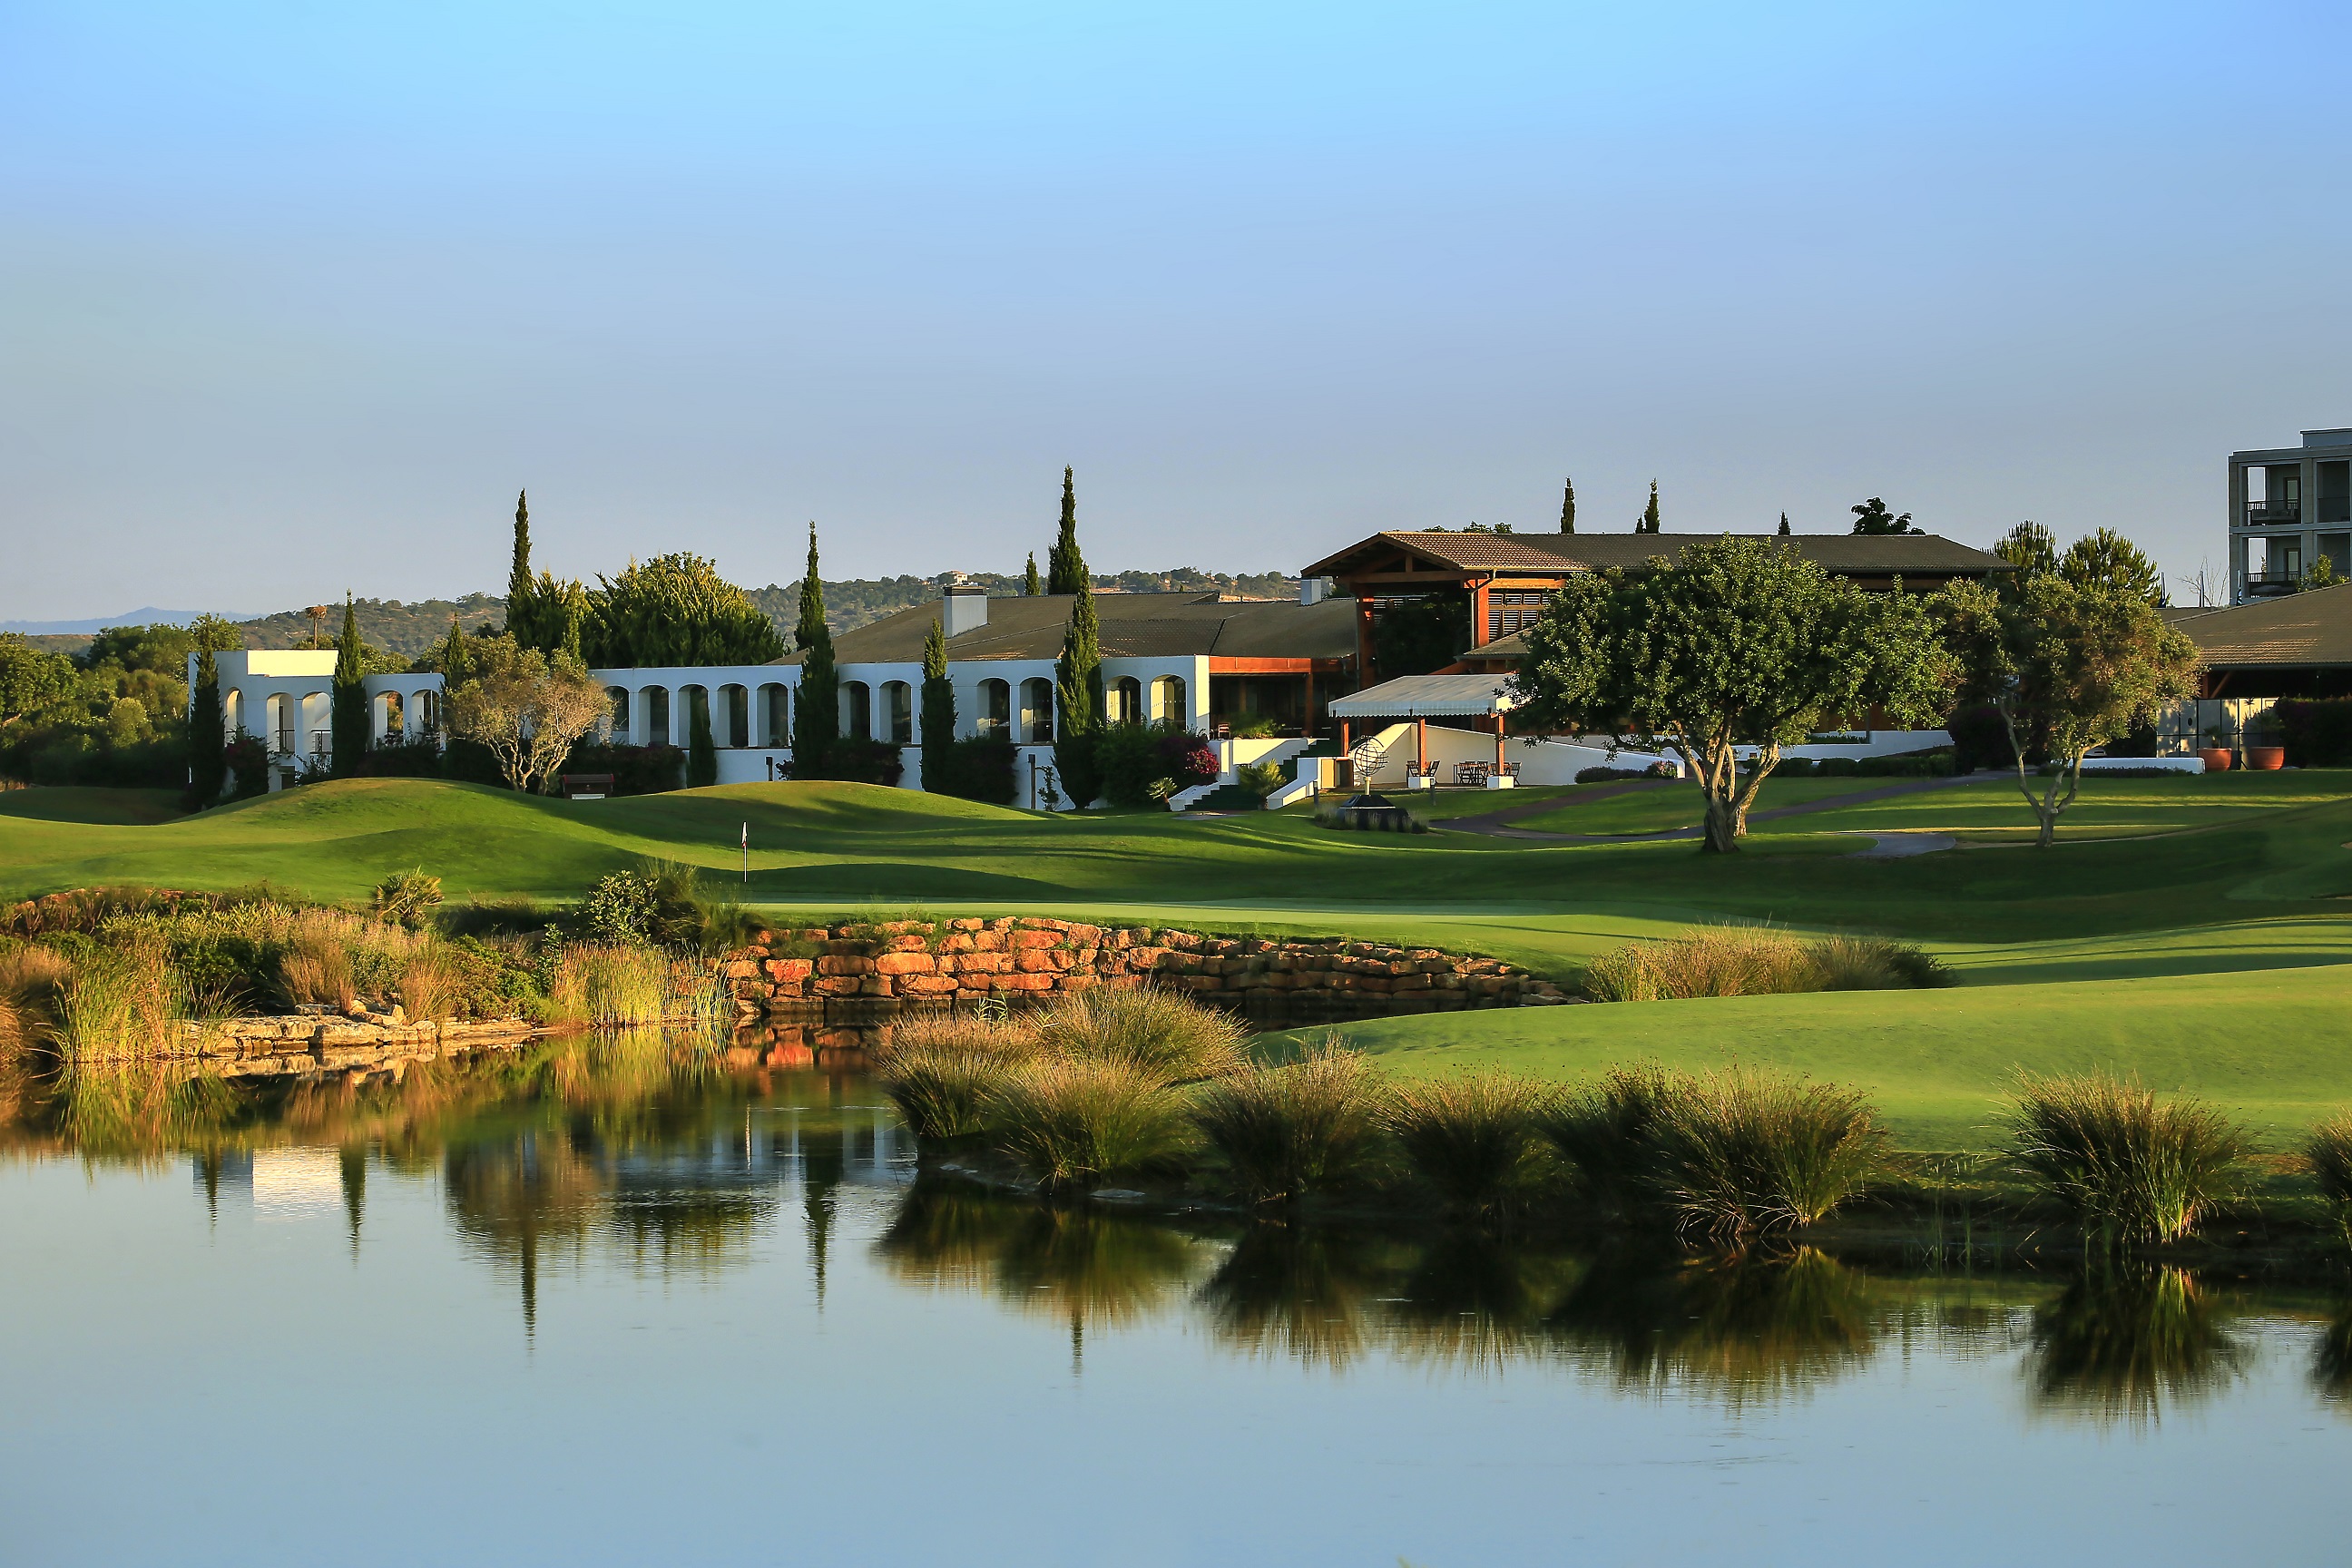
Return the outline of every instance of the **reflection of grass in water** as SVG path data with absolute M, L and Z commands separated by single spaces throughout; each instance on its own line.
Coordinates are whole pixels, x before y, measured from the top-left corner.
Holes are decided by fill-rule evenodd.
M 1148 1221 L 917 1184 L 876 1248 L 900 1279 L 939 1286 L 989 1289 L 1013 1305 L 1098 1325 L 1137 1321 L 1157 1310 L 1203 1268 L 1208 1249 L 1190 1236 Z
M 1548 1352 L 1540 1325 L 1577 1274 L 1575 1260 L 1561 1253 L 1512 1245 L 1475 1230 L 1452 1230 L 1423 1247 L 1396 1292 L 1409 1299 L 1391 1303 L 1388 1340 L 1393 1351 L 1407 1357 L 1461 1369 L 1499 1370 L 1508 1362 Z
M 2057 1300 L 2035 1310 L 2032 1324 L 2032 1354 L 2028 1371 L 2040 1401 L 2046 1406 L 2082 1415 L 2099 1425 L 2150 1425 L 2159 1420 L 2164 1405 L 2200 1399 L 2242 1376 L 2252 1356 L 2250 1344 L 2231 1330 L 2235 1310 L 2179 1268 L 2097 1268 L 2076 1279 Z
M 2326 1325 L 2315 1350 L 2312 1377 L 2319 1394 L 2340 1406 L 2352 1405 L 2352 1306 L 2346 1306 Z
M 1222 1343 L 1266 1358 L 1286 1355 L 1338 1370 L 1358 1360 L 1379 1338 L 1371 1301 L 1392 1286 L 1412 1251 L 1363 1235 L 1321 1227 L 1261 1225 L 1244 1237 L 1193 1296 Z
M 616 1192 L 596 1231 L 598 1238 L 626 1253 L 634 1267 L 664 1275 L 691 1272 L 707 1279 L 750 1258 L 751 1234 L 777 1206 L 773 1193 L 740 1190 L 682 1189 L 671 1191 Z
M 66 1063 L 54 1089 L 59 1124 L 84 1159 L 145 1163 L 160 1160 L 184 1144 L 219 1131 L 245 1110 L 245 1102 L 217 1078 L 180 1064 L 155 1062 Z
M 1676 1387 L 1733 1405 L 1791 1396 L 1860 1365 L 1872 1353 L 1873 1317 L 1868 1279 L 1814 1249 L 1801 1248 L 1783 1257 L 1679 1259 L 1611 1254 L 1598 1260 L 1555 1311 L 1549 1327 L 1581 1363 L 1604 1371 L 1621 1389 L 1662 1394 Z

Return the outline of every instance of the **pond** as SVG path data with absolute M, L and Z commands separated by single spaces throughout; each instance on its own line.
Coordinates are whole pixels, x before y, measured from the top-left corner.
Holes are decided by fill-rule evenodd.
M 0 1084 L 0 1557 L 18 1563 L 740 1563 L 1069 1564 L 1758 1563 L 2336 1562 L 2352 1517 L 2352 1300 L 2323 1288 L 2263 1290 L 2165 1271 L 1961 1277 L 1862 1267 L 1811 1251 L 1742 1263 L 1347 1227 L 1300 1230 L 1057 1209 L 917 1180 L 908 1140 L 867 1083 L 851 1072 L 740 1067 L 658 1040 L 551 1042 L 509 1058 L 227 1098 L 173 1085 L 80 1085 L 70 1107 L 18 1079 Z

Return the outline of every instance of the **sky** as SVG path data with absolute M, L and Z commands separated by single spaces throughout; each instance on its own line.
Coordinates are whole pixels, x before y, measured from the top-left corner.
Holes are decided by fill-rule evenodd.
M 748 585 L 794 580 L 814 521 L 828 577 L 1018 569 L 1053 539 L 1063 465 L 1075 466 L 1085 552 L 1095 569 L 1292 570 L 1373 530 L 1486 522 L 1549 529 L 1572 477 L 1583 531 L 1629 531 L 1655 479 L 1667 530 L 1844 531 L 1853 503 L 1879 495 L 1930 531 L 1980 544 L 2031 517 L 2067 540 L 2103 525 L 2137 538 L 2178 578 L 2223 565 L 2225 456 L 2352 421 L 2352 313 L 2338 310 L 2352 206 L 2344 80 L 2352 9 L 2314 5 L 907 5 L 110 4 L 0 0 L 0 619 L 104 616 L 139 605 L 266 612 L 341 595 L 413 599 L 503 587 L 515 491 L 530 489 L 538 564 L 593 583 L 635 558 L 693 550 Z

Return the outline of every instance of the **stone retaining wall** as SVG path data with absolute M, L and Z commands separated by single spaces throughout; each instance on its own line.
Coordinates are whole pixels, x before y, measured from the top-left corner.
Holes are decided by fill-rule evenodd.
M 1307 1022 L 1571 1001 L 1559 987 L 1498 960 L 1339 939 L 1227 938 L 1168 928 L 1118 928 L 1040 918 L 835 924 L 765 933 L 753 945 L 730 954 L 723 970 L 740 1016 L 803 1017 L 879 1022 L 908 1011 L 996 999 L 1028 1006 L 1092 987 L 1164 986 L 1255 1016 Z
M 445 1054 L 487 1048 L 513 1048 L 541 1031 L 522 1019 L 471 1021 L 410 1021 L 396 1013 L 355 1016 L 316 1014 L 184 1023 L 173 1058 L 202 1061 L 207 1069 L 226 1078 L 284 1076 L 385 1067 L 399 1062 L 431 1059 Z

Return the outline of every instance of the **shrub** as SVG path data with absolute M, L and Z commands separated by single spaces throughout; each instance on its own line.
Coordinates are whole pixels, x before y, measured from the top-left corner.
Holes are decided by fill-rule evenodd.
M 687 758 L 681 748 L 664 743 L 641 746 L 588 741 L 574 745 L 558 773 L 612 775 L 614 795 L 633 795 L 671 791 L 682 787 Z
M 1255 1203 L 1283 1202 L 1342 1183 L 1366 1171 L 1379 1144 L 1378 1074 L 1360 1056 L 1328 1040 L 1294 1065 L 1277 1068 L 1255 1067 L 1209 1083 L 1194 1102 L 1192 1116 L 1212 1148 L 1222 1156 L 1233 1184 Z
M 1401 1145 L 1413 1171 L 1448 1204 L 1477 1212 L 1493 1210 L 1529 1183 L 1533 1175 L 1536 1121 L 1548 1097 L 1543 1086 L 1508 1074 L 1472 1073 L 1409 1083 L 1391 1090 L 1382 1110 L 1382 1122 Z
M 1618 1002 L 1948 985 L 1954 977 L 1941 961 L 1916 945 L 1874 937 L 1841 934 L 1804 941 L 1783 931 L 1750 927 L 1703 927 L 1659 942 L 1633 944 L 1592 960 L 1582 979 L 1585 994 L 1595 1001 Z
M 654 879 L 631 870 L 611 872 L 599 879 L 580 909 L 576 925 L 590 941 L 608 946 L 651 944 L 661 913 Z
M 544 931 L 557 921 L 560 910 L 526 896 L 516 896 L 487 900 L 474 896 L 464 906 L 443 905 L 438 911 L 438 923 L 443 931 L 454 936 L 483 936 L 496 934 L 530 934 Z
M 1016 773 L 1017 749 L 1009 736 L 1003 735 L 974 735 L 925 750 L 921 762 L 924 791 L 1001 805 L 1011 805 L 1018 796 L 1020 781 Z
M 840 736 L 825 748 L 823 759 L 811 772 L 803 770 L 796 756 L 790 772 L 793 778 L 862 783 L 895 787 L 903 774 L 904 765 L 899 748 L 888 742 Z
M 2352 699 L 2338 698 L 2311 700 L 2284 699 L 2271 709 L 2290 765 L 2303 767 L 2352 764 Z
M 1660 1068 L 1646 1065 L 1612 1069 L 1594 1081 L 1540 1104 L 1533 1119 L 1536 1128 L 1561 1155 L 1582 1195 L 1599 1211 L 1621 1218 L 1656 1200 L 1658 1155 L 1655 1130 L 1662 1107 L 1676 1089 L 1676 1083 Z
M 1242 1048 L 1246 1034 L 1229 1016 L 1195 1004 L 1177 993 L 1145 987 L 1121 990 L 1097 989 L 1062 994 L 1034 1016 L 1031 1025 L 1043 1052 L 1069 1060 L 1118 1063 L 1163 1085 L 1224 1076 L 1242 1070 L 1248 1061 Z
M 352 770 L 353 776 L 380 777 L 440 777 L 443 771 L 441 746 L 436 739 L 426 738 L 373 744 L 364 752 Z
M 1681 1227 L 1727 1240 L 1812 1224 L 1860 1192 L 1887 1167 L 1888 1140 L 1872 1108 L 1858 1091 L 1774 1074 L 1735 1069 L 1675 1081 L 1656 1103 L 1653 1132 L 1658 1150 L 1657 1181 Z
M 373 889 L 371 908 L 377 919 L 415 929 L 426 924 L 443 900 L 441 879 L 428 875 L 420 868 L 393 874 Z
M 2089 1232 L 2112 1243 L 2172 1241 L 2183 1236 L 2231 1191 L 2252 1141 L 2220 1111 L 2195 1100 L 2163 1101 L 2136 1082 L 2102 1073 L 2021 1077 L 2009 1119 L 2011 1153 L 2022 1173 Z
M 2352 1237 L 2352 1114 L 2341 1113 L 2315 1126 L 2304 1150 L 2321 1196 L 2335 1213 L 2339 1227 Z
M 1258 763 L 1243 767 L 1237 771 L 1237 783 L 1241 788 L 1261 800 L 1280 789 L 1286 781 L 1283 769 L 1277 764 L 1270 763 Z
M 1815 969 L 1819 990 L 1832 991 L 1943 987 L 1953 984 L 1953 974 L 1941 961 L 1919 946 L 1879 937 L 1836 934 L 1807 942 L 1806 952 Z
M 993 1088 L 984 1115 L 996 1129 L 996 1146 L 1053 1187 L 1067 1187 L 1118 1174 L 1174 1169 L 1192 1146 L 1192 1131 L 1181 1096 L 1163 1084 L 1160 1077 L 1124 1058 L 1033 1060 L 1006 1072 Z
M 344 1013 L 352 1010 L 357 1000 L 350 952 L 332 934 L 314 925 L 295 932 L 278 965 L 278 987 L 288 1001 L 299 1005 L 328 1005 Z
M 1574 776 L 1574 782 L 1580 784 L 1597 783 L 1663 778 L 1673 779 L 1679 776 L 1671 762 L 1658 761 L 1638 768 L 1600 765 L 1581 769 Z

